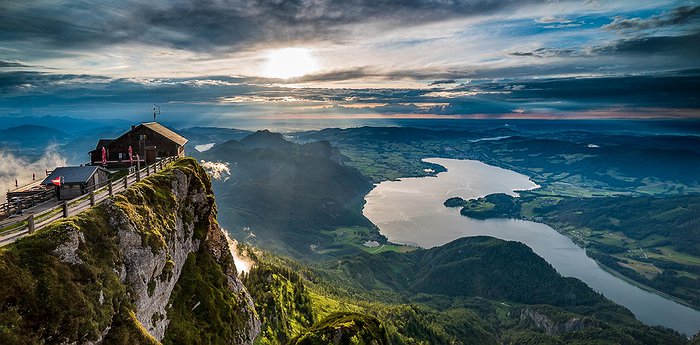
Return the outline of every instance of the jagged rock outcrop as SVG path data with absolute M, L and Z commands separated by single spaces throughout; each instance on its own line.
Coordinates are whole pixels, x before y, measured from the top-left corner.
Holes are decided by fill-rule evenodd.
M 585 318 L 575 317 L 571 318 L 564 322 L 556 322 L 552 320 L 546 315 L 541 313 L 536 310 L 529 308 L 524 308 L 521 312 L 520 319 L 525 322 L 530 322 L 537 328 L 544 331 L 547 335 L 559 335 L 565 333 L 573 332 L 588 328 L 594 328 L 596 327 L 595 323 L 590 320 Z
M 0 273 L 8 279 L 0 288 L 0 344 L 54 343 L 73 343 L 82 344 L 115 343 L 154 344 L 161 341 L 175 343 L 181 334 L 170 335 L 171 327 L 180 333 L 183 329 L 201 327 L 202 320 L 221 318 L 221 310 L 225 310 L 231 320 L 222 326 L 224 336 L 210 343 L 252 344 L 260 329 L 260 324 L 248 293 L 238 277 L 226 238 L 216 220 L 216 207 L 209 179 L 203 169 L 192 159 L 181 159 L 171 167 L 142 181 L 104 203 L 81 214 L 60 221 L 0 251 Z M 208 284 L 203 277 L 225 283 L 210 286 L 205 292 L 222 298 L 199 309 L 196 316 L 184 318 L 180 306 L 192 302 L 178 300 L 192 296 L 182 293 L 183 286 Z M 191 265 L 194 257 L 210 265 Z M 174 314 L 178 325 L 170 325 Z

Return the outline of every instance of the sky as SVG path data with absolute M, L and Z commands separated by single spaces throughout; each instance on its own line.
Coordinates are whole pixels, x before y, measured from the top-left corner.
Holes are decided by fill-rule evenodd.
M 225 125 L 240 119 L 429 118 L 700 118 L 700 1 L 594 0 L 463 0 L 274 0 L 248 1 L 226 0 L 123 1 L 101 0 L 0 0 L 0 123 L 2 118 L 51 115 L 91 118 L 149 119 L 153 103 L 160 105 L 163 118 L 180 125 Z

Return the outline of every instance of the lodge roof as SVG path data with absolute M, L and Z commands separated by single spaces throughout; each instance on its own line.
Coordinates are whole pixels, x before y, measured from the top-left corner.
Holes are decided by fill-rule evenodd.
M 137 128 L 140 126 L 144 126 L 160 134 L 181 146 L 183 146 L 189 141 L 183 137 L 171 130 L 160 124 L 156 122 L 147 122 L 143 123 L 136 127 Z
M 43 185 L 52 185 L 52 180 L 53 180 L 59 177 L 63 177 L 63 184 L 78 184 L 87 183 L 99 169 L 106 170 L 97 166 L 73 166 L 71 167 L 57 167 L 40 183 Z
M 106 147 L 115 139 L 99 139 L 95 150 L 101 150 L 102 147 Z

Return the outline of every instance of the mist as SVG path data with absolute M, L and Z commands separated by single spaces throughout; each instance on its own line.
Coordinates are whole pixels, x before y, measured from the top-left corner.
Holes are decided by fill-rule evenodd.
M 230 169 L 229 167 L 229 163 L 225 162 L 213 162 L 201 160 L 200 164 L 211 177 L 216 180 L 222 180 L 224 181 L 228 180 L 231 175 Z
M 36 180 L 43 180 L 46 176 L 45 171 L 54 169 L 55 167 L 68 165 L 66 159 L 58 153 L 55 146 L 50 146 L 44 153 L 42 157 L 34 161 L 28 160 L 22 157 L 18 157 L 11 153 L 6 151 L 0 150 L 0 192 L 0 203 L 6 202 L 6 192 L 15 188 L 15 179 L 20 186 L 26 185 L 32 182 L 32 174 L 36 174 Z
M 229 245 L 230 252 L 232 255 L 234 260 L 234 264 L 239 275 L 242 273 L 248 273 L 255 264 L 255 262 L 243 252 L 238 250 L 237 246 L 238 242 L 230 237 L 229 232 L 222 228 L 222 232 L 223 232 L 226 238 Z

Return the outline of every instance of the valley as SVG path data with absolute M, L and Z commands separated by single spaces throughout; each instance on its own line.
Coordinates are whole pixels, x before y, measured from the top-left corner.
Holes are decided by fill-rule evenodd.
M 352 221 L 339 226 L 339 224 L 319 226 L 316 234 L 309 238 L 314 238 L 317 240 L 307 241 L 304 245 L 292 246 L 295 248 L 310 248 L 307 252 L 302 254 L 298 252 L 292 255 L 307 263 L 310 260 L 318 260 L 314 258 L 328 258 L 357 253 L 364 252 L 372 252 L 371 248 L 363 245 L 365 243 L 375 241 L 379 244 L 380 251 L 384 251 L 386 247 L 390 251 L 410 251 L 415 250 L 416 241 L 398 241 L 390 235 L 387 240 L 385 231 L 377 231 L 377 229 L 372 227 L 368 227 L 364 221 L 354 225 Z M 407 171 L 408 167 L 402 165 L 401 161 L 407 159 L 400 157 L 402 152 L 397 150 L 398 156 L 387 156 L 387 157 L 368 154 L 364 156 L 379 159 L 377 166 L 386 163 L 388 168 L 381 173 L 376 175 L 376 178 L 386 178 L 387 174 L 394 169 L 394 171 Z M 439 162 L 428 160 L 419 160 L 417 165 L 418 169 L 412 170 L 417 176 L 433 175 L 446 170 Z M 668 304 L 664 299 L 639 290 L 640 291 L 632 294 L 622 292 L 616 295 L 625 295 L 638 296 L 642 299 L 648 299 L 649 295 L 657 303 L 656 307 L 650 308 L 649 311 L 663 310 L 663 305 Z M 360 171 L 365 172 L 363 165 L 354 160 L 343 150 L 341 150 L 344 165 L 352 166 L 356 166 Z M 242 240 L 257 243 L 264 248 L 275 248 L 273 247 L 266 247 L 264 243 L 258 242 L 258 236 L 252 229 L 250 233 L 245 233 L 240 235 Z M 678 307 L 672 307 L 667 315 L 649 318 L 645 318 L 646 322 L 657 323 L 659 319 L 674 317 L 669 315 L 677 315 L 678 310 L 674 311 Z M 622 282 L 619 278 L 615 278 L 601 270 L 593 263 L 590 269 L 597 269 L 601 275 L 610 276 L 602 281 L 612 280 L 620 282 L 624 287 L 626 283 Z M 287 138 L 302 143 L 308 143 L 313 142 L 308 140 L 302 140 L 304 133 L 287 135 Z M 693 317 L 690 316 L 685 319 L 688 320 L 688 326 L 679 326 L 687 331 L 685 333 L 693 333 L 696 331 L 693 327 Z M 542 180 L 543 187 L 536 189 L 526 193 L 542 193 L 542 189 L 549 183 L 545 180 Z M 434 231 L 431 235 L 431 241 L 439 241 L 434 243 L 442 244 L 446 242 L 440 242 L 438 235 Z M 267 149 L 272 148 L 279 151 L 279 148 L 273 148 L 277 145 L 284 147 L 291 146 L 278 143 L 274 145 L 268 145 Z M 614 186 L 607 186 L 607 192 L 613 194 L 617 193 Z M 525 185 L 513 189 L 527 189 L 536 187 L 535 183 L 528 186 Z M 212 152 L 215 152 L 210 150 L 202 154 L 203 157 L 213 158 Z M 238 171 L 241 175 L 246 176 L 245 167 Z M 409 246 L 404 246 L 392 244 L 392 242 L 406 243 Z M 436 207 L 443 207 L 441 204 L 445 197 L 436 203 Z M 687 315 L 693 315 L 693 311 L 686 309 L 682 313 L 690 313 Z M 378 171 L 370 169 L 367 175 L 372 179 L 372 171 Z M 383 223 L 373 222 L 379 226 L 379 229 L 383 229 Z M 622 288 L 622 290 L 631 288 L 636 291 L 637 289 L 627 284 L 627 288 Z M 235 175 L 236 171 L 234 167 L 231 172 L 231 176 Z M 574 271 L 570 270 L 566 273 L 575 275 Z M 391 202 L 387 205 L 394 205 L 395 209 L 397 204 Z M 494 176 L 492 176 L 497 181 L 503 180 Z M 392 206 L 389 207 L 386 212 L 391 212 Z M 306 227 L 307 232 L 314 227 Z M 263 149 L 262 147 L 256 147 L 257 151 Z M 288 225 L 280 225 L 280 228 L 290 226 Z M 215 185 L 222 186 L 219 182 L 215 182 Z M 357 209 L 358 204 L 352 207 Z M 404 230 L 410 228 L 403 226 Z M 415 143 L 413 143 L 412 147 L 416 147 Z M 547 236 L 544 233 L 539 236 Z M 639 302 L 631 302 L 627 302 L 639 304 Z M 365 229 L 370 229 L 368 233 Z M 300 237 L 298 241 L 303 241 Z M 595 289 L 600 289 L 599 285 Z M 254 237 L 250 236 L 252 232 Z M 487 192 L 482 195 L 489 194 Z M 413 130 L 408 129 L 409 132 Z M 546 192 L 551 194 L 553 192 Z M 613 289 L 619 289 L 619 287 Z
M 446 167 L 447 171 L 434 177 L 420 178 L 409 178 L 381 183 L 367 196 L 364 214 L 380 227 L 381 233 L 393 242 L 415 244 L 425 248 L 437 247 L 465 236 L 477 236 L 484 235 L 524 243 L 556 269 L 562 275 L 579 279 L 611 300 L 628 308 L 641 320 L 649 324 L 659 324 L 681 330 L 686 333 L 697 333 L 700 322 L 700 312 L 640 289 L 607 272 L 590 258 L 590 254 L 566 237 L 545 224 L 516 219 L 496 219 L 494 211 L 510 209 L 505 202 L 497 204 L 482 203 L 475 207 L 464 207 L 461 214 L 493 215 L 484 220 L 482 216 L 470 218 L 459 216 L 456 209 L 447 208 L 442 205 L 446 198 L 459 195 L 468 198 L 473 198 L 499 190 L 504 194 L 489 194 L 486 199 L 504 199 L 513 200 L 514 190 L 522 190 L 535 187 L 525 176 L 474 161 L 430 158 L 425 161 Z M 491 183 L 492 178 L 499 183 Z
M 574 166 L 567 175 L 561 172 L 578 161 L 594 157 L 579 157 L 537 168 L 544 161 L 535 151 L 559 150 L 563 145 L 532 146 L 522 135 L 540 136 L 544 134 L 518 130 L 520 150 L 509 146 L 514 137 L 512 128 L 481 128 L 473 130 L 432 130 L 412 128 L 362 128 L 278 134 L 267 131 L 252 132 L 212 128 L 185 129 L 194 145 L 208 145 L 206 150 L 190 152 L 211 176 L 217 223 L 238 242 L 237 252 L 255 264 L 239 276 L 250 294 L 261 324 L 255 344 L 325 344 L 332 334 L 392 344 L 440 343 L 463 344 L 543 343 L 554 344 L 620 343 L 639 344 L 686 344 L 695 332 L 694 309 L 668 308 L 670 301 L 636 288 L 602 271 L 577 245 L 545 225 L 522 220 L 533 220 L 551 225 L 575 240 L 588 240 L 588 255 L 607 254 L 632 267 L 642 267 L 631 260 L 633 255 L 646 255 L 650 262 L 662 254 L 648 250 L 651 245 L 688 265 L 696 261 L 689 252 L 694 244 L 677 235 L 693 230 L 692 216 L 684 221 L 686 213 L 670 206 L 691 201 L 698 185 L 688 175 L 661 174 L 657 177 L 644 177 L 642 168 L 608 159 L 619 152 L 614 150 L 599 156 L 620 173 L 605 176 L 600 170 Z M 233 302 L 240 309 L 240 299 L 217 299 L 223 288 L 219 267 L 205 254 L 194 254 L 179 263 L 183 271 L 172 292 L 172 309 L 168 313 L 171 327 L 163 343 L 208 339 L 201 343 L 217 343 L 255 329 L 233 329 L 210 317 L 213 312 L 234 321 L 239 317 L 219 308 Z M 433 186 L 415 195 L 425 203 L 433 192 L 435 202 L 411 205 L 404 196 L 392 200 L 382 187 L 414 180 L 435 182 L 455 171 L 449 160 L 479 158 L 469 170 L 481 178 L 447 192 Z M 634 217 L 607 219 L 620 230 L 596 225 L 600 217 L 585 210 L 599 204 L 609 214 L 618 213 L 637 200 L 648 200 L 647 210 L 669 208 L 655 216 L 658 222 L 674 221 L 678 229 L 664 234 L 659 226 L 648 227 L 648 233 L 635 233 Z M 681 141 L 682 155 L 663 158 L 694 162 L 696 153 Z M 370 215 L 373 207 L 376 212 L 403 220 L 393 226 Z M 614 141 L 620 146 L 627 139 L 595 133 L 597 142 Z M 638 308 L 634 298 L 641 298 L 657 316 L 650 317 Z M 463 213 L 477 220 L 459 216 L 456 209 L 442 205 L 452 195 L 450 207 L 468 206 Z M 602 244 L 630 249 L 623 255 L 608 251 Z M 694 281 L 696 277 L 682 272 L 688 267 L 674 266 L 678 275 Z M 646 241 L 634 252 L 630 240 Z M 206 335 L 220 328 L 222 339 Z M 584 236 L 576 237 L 592 224 L 597 226 Z M 599 203 L 617 197 L 626 203 Z M 673 188 L 651 188 L 660 181 Z M 422 159 L 430 156 L 450 157 L 446 160 Z M 411 219 L 425 214 L 425 223 Z M 605 290 L 612 280 L 617 287 Z M 413 231 L 415 238 L 401 238 Z
M 355 166 L 377 182 L 404 177 L 434 176 L 445 168 L 422 160 L 425 156 L 476 160 L 524 174 L 541 187 L 520 193 L 521 214 L 516 217 L 501 212 L 502 216 L 544 222 L 585 248 L 600 262 L 630 279 L 679 299 L 684 303 L 694 306 L 698 281 L 695 277 L 698 259 L 693 253 L 699 237 L 692 234 L 698 229 L 696 203 L 698 184 L 700 180 L 700 139 L 695 135 L 659 135 L 634 136 L 622 131 L 611 133 L 589 127 L 584 130 L 572 130 L 566 124 L 528 128 L 529 123 L 513 121 L 510 125 L 442 130 L 391 128 L 330 129 L 302 134 L 300 138 L 310 137 L 329 140 L 347 152 L 348 164 Z M 464 209 L 463 214 L 482 219 L 495 217 L 488 210 Z M 580 207 L 594 212 L 577 217 L 571 210 Z M 599 216 L 616 214 L 628 220 L 621 225 L 616 220 Z M 490 203 L 476 203 L 474 207 L 492 207 Z

